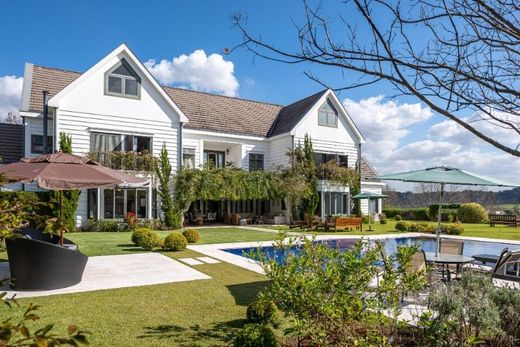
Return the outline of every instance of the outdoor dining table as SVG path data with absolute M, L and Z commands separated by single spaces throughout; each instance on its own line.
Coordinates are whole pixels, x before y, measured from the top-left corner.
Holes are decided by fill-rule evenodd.
M 475 258 L 470 256 L 454 254 L 444 253 L 438 253 L 436 256 L 435 252 L 425 252 L 426 263 L 433 263 L 443 265 L 443 267 L 449 265 L 456 265 L 459 267 L 467 263 L 475 262 Z M 447 278 L 448 282 L 451 278 L 449 270 L 447 271 L 448 276 Z M 444 270 L 443 272 L 443 278 L 444 276 Z

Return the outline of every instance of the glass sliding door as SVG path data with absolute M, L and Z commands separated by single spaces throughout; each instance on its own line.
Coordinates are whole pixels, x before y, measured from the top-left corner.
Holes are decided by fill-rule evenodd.
M 103 189 L 102 208 L 102 216 L 106 219 L 122 219 L 127 213 L 131 212 L 136 213 L 138 218 L 147 218 L 148 204 L 148 189 Z
M 225 152 L 217 151 L 205 150 L 204 153 L 204 163 L 205 163 L 212 161 L 216 168 L 224 168 L 225 164 Z

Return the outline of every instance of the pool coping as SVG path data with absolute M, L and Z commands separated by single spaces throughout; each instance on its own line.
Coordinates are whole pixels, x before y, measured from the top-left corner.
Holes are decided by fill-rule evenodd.
M 205 255 L 231 264 L 260 274 L 265 274 L 262 268 L 256 260 L 224 251 L 230 249 L 247 248 L 272 246 L 275 241 L 252 241 L 250 242 L 241 242 L 214 244 L 194 245 L 189 245 L 188 249 L 198 252 Z M 435 234 L 410 232 L 403 233 L 382 234 L 372 235 L 369 234 L 365 235 L 336 235 L 332 234 L 322 235 L 312 235 L 308 234 L 292 235 L 284 239 L 286 240 L 293 239 L 298 237 L 313 238 L 317 240 L 350 239 L 358 240 L 362 239 L 371 240 L 378 240 L 396 238 L 416 237 L 435 238 Z M 497 239 L 474 237 L 469 237 L 457 235 L 440 235 L 444 238 L 485 242 L 504 243 L 520 245 L 520 241 L 512 240 Z

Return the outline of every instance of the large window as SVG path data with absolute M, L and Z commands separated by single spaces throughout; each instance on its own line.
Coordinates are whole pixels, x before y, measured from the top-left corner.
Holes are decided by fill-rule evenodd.
M 151 137 L 130 135 L 99 133 L 92 133 L 91 142 L 91 151 L 102 152 L 124 151 L 125 152 L 147 152 L 151 153 L 152 145 L 152 141 Z
M 338 113 L 333 104 L 332 104 L 330 100 L 327 100 L 327 102 L 319 108 L 318 115 L 318 124 L 321 126 L 337 127 L 338 115 Z
M 42 154 L 43 152 L 43 135 L 33 135 L 35 134 L 31 135 L 31 153 L 36 154 Z M 53 137 L 48 135 L 47 140 L 48 151 L 52 151 L 53 145 Z
M 138 218 L 147 218 L 147 197 L 148 191 L 145 189 L 123 189 L 117 188 L 115 189 L 103 189 L 103 218 L 108 219 L 121 219 L 129 212 L 135 212 Z
M 249 156 L 249 171 L 260 171 L 264 170 L 264 155 L 262 154 L 254 153 L 250 153 Z
M 217 168 L 224 168 L 225 166 L 225 152 L 217 151 L 205 150 L 204 153 L 204 163 L 213 162 L 214 166 Z
M 323 192 L 324 204 L 324 217 L 331 215 L 340 214 L 349 214 L 350 202 L 347 193 L 331 192 Z
M 134 98 L 140 98 L 140 80 L 138 76 L 125 59 L 122 59 L 118 64 L 106 73 L 105 82 L 105 93 L 109 95 L 122 96 Z
M 326 153 L 314 152 L 314 158 L 316 165 L 320 165 L 326 163 L 330 161 L 333 161 L 344 167 L 348 167 L 348 155 L 341 155 L 330 153 Z
M 183 159 L 182 163 L 183 167 L 190 169 L 196 168 L 195 167 L 195 149 L 193 148 L 183 148 Z

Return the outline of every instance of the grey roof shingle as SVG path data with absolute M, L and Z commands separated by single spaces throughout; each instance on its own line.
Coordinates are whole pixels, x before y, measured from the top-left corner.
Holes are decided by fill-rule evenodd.
M 0 123 L 0 164 L 6 164 L 19 161 L 23 156 L 23 126 L 15 124 L 4 124 Z
M 172 87 L 163 87 L 166 92 L 188 118 L 189 121 L 185 128 L 266 137 L 274 136 L 288 132 L 299 122 L 313 105 L 327 90 L 321 91 L 287 106 L 278 105 L 262 102 L 243 99 Z M 22 111 L 42 112 L 43 97 L 42 90 L 48 90 L 50 99 L 82 74 L 77 72 L 34 65 L 29 110 Z
M 288 132 L 292 130 L 311 108 L 327 91 L 326 89 L 315 94 L 302 99 L 295 102 L 282 108 L 279 113 L 268 134 L 269 137 L 274 136 Z

